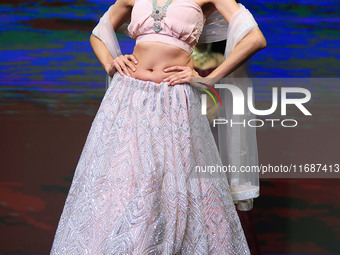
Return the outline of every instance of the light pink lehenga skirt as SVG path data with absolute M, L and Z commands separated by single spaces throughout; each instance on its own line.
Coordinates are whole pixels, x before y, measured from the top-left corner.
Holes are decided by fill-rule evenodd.
M 226 177 L 218 178 L 203 174 L 196 170 L 195 166 L 222 165 L 216 144 L 212 135 L 207 117 L 201 114 L 201 91 L 187 84 L 168 86 L 168 82 L 157 83 L 120 75 L 116 72 L 104 96 L 91 127 L 77 166 L 58 226 L 53 243 L 51 254 L 67 255 L 72 254 L 83 255 L 108 254 L 112 255 L 131 254 L 139 255 L 150 254 L 198 254 L 203 255 L 250 254 L 243 230 L 230 194 Z

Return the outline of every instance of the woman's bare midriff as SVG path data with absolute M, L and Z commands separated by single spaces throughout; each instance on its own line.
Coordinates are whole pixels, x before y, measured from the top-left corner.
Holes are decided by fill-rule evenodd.
M 187 66 L 193 69 L 193 61 L 190 56 L 187 52 L 175 46 L 163 43 L 157 42 L 141 42 L 136 45 L 132 54 L 137 58 L 138 62 L 136 65 L 132 62 L 136 69 L 137 70 L 133 72 L 129 67 L 128 69 L 132 77 L 142 80 L 151 81 L 158 83 L 162 83 L 163 79 L 178 71 L 174 71 L 164 72 L 164 68 L 165 68 L 177 65 L 182 66 Z

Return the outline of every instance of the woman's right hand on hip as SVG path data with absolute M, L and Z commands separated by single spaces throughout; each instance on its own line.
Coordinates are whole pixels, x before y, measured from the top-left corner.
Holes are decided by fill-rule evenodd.
M 127 67 L 129 67 L 133 72 L 136 71 L 134 64 L 136 65 L 138 62 L 135 56 L 131 54 L 125 54 L 117 57 L 107 66 L 106 71 L 109 76 L 113 76 L 113 74 L 117 71 L 122 75 L 124 75 L 131 76 Z

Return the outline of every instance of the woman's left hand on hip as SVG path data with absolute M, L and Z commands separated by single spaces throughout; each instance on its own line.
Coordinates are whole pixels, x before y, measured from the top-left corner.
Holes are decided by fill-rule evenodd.
M 162 80 L 166 82 L 168 81 L 170 83 L 167 85 L 172 86 L 178 84 L 186 83 L 190 83 L 191 78 L 201 78 L 195 70 L 187 66 L 183 66 L 175 65 L 177 66 L 172 66 L 164 69 L 164 72 L 177 71 L 166 78 Z

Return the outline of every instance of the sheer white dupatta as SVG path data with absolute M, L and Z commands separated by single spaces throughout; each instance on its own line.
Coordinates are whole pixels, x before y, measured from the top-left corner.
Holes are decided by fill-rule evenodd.
M 258 154 L 256 136 L 256 128 L 247 126 L 248 120 L 254 118 L 253 114 L 249 111 L 247 106 L 244 107 L 244 115 L 233 115 L 233 102 L 231 93 L 226 89 L 220 89 L 219 94 L 222 100 L 223 106 L 219 106 L 218 118 L 227 120 L 229 124 L 222 124 L 218 125 L 218 146 L 223 165 L 228 166 L 235 166 L 236 168 L 258 166 Z M 226 59 L 243 37 L 258 26 L 252 14 L 243 5 L 239 3 L 240 9 L 232 15 L 229 24 L 225 19 L 216 9 L 207 19 L 198 43 L 208 43 L 227 40 L 224 57 Z M 259 173 L 252 171 L 227 172 L 227 177 L 229 182 L 232 196 L 235 203 L 238 203 L 239 210 L 250 210 L 252 207 L 252 200 L 259 196 Z M 102 16 L 98 24 L 94 29 L 92 33 L 104 43 L 114 58 L 122 54 L 120 48 L 115 32 L 111 25 L 109 15 L 110 7 L 108 11 Z M 220 83 L 232 84 L 241 89 L 244 95 L 247 95 L 247 87 L 252 88 L 252 83 L 247 74 L 246 63 L 232 73 L 220 81 Z M 127 28 L 129 21 L 118 28 L 117 32 L 125 35 L 129 35 Z M 245 126 L 241 125 L 230 125 L 231 119 L 233 123 L 241 123 L 245 122 Z M 107 76 L 107 89 L 112 77 Z M 214 84 L 217 89 L 219 84 Z
M 248 87 L 253 91 L 252 83 L 247 73 L 247 62 L 229 75 L 220 80 L 219 84 L 215 84 L 215 88 L 220 88 L 219 92 L 223 105 L 219 107 L 218 117 L 219 121 L 217 126 L 218 130 L 218 146 L 223 165 L 234 167 L 238 171 L 232 172 L 226 172 L 230 186 L 232 196 L 235 203 L 238 203 L 239 210 L 251 210 L 253 198 L 259 197 L 259 173 L 253 169 L 258 167 L 258 154 L 256 134 L 256 128 L 248 126 L 248 120 L 254 119 L 254 116 L 249 110 L 246 104 L 247 91 Z M 239 3 L 240 9 L 232 15 L 229 24 L 217 10 L 210 15 L 200 37 L 199 43 L 210 43 L 227 39 L 224 55 L 224 59 L 226 59 L 243 37 L 258 26 L 252 14 L 243 5 Z M 244 115 L 233 115 L 233 96 L 228 89 L 222 88 L 221 84 L 228 84 L 233 85 L 240 89 L 245 97 L 244 104 Z
M 112 6 L 112 4 L 109 8 L 100 19 L 99 22 L 95 28 L 93 29 L 92 34 L 94 35 L 102 41 L 105 45 L 109 51 L 112 57 L 115 58 L 122 54 L 121 51 L 117 38 L 116 33 L 114 29 L 111 24 L 109 13 Z M 111 78 L 108 74 L 106 77 L 106 89 L 108 89 L 109 83 L 110 85 Z

